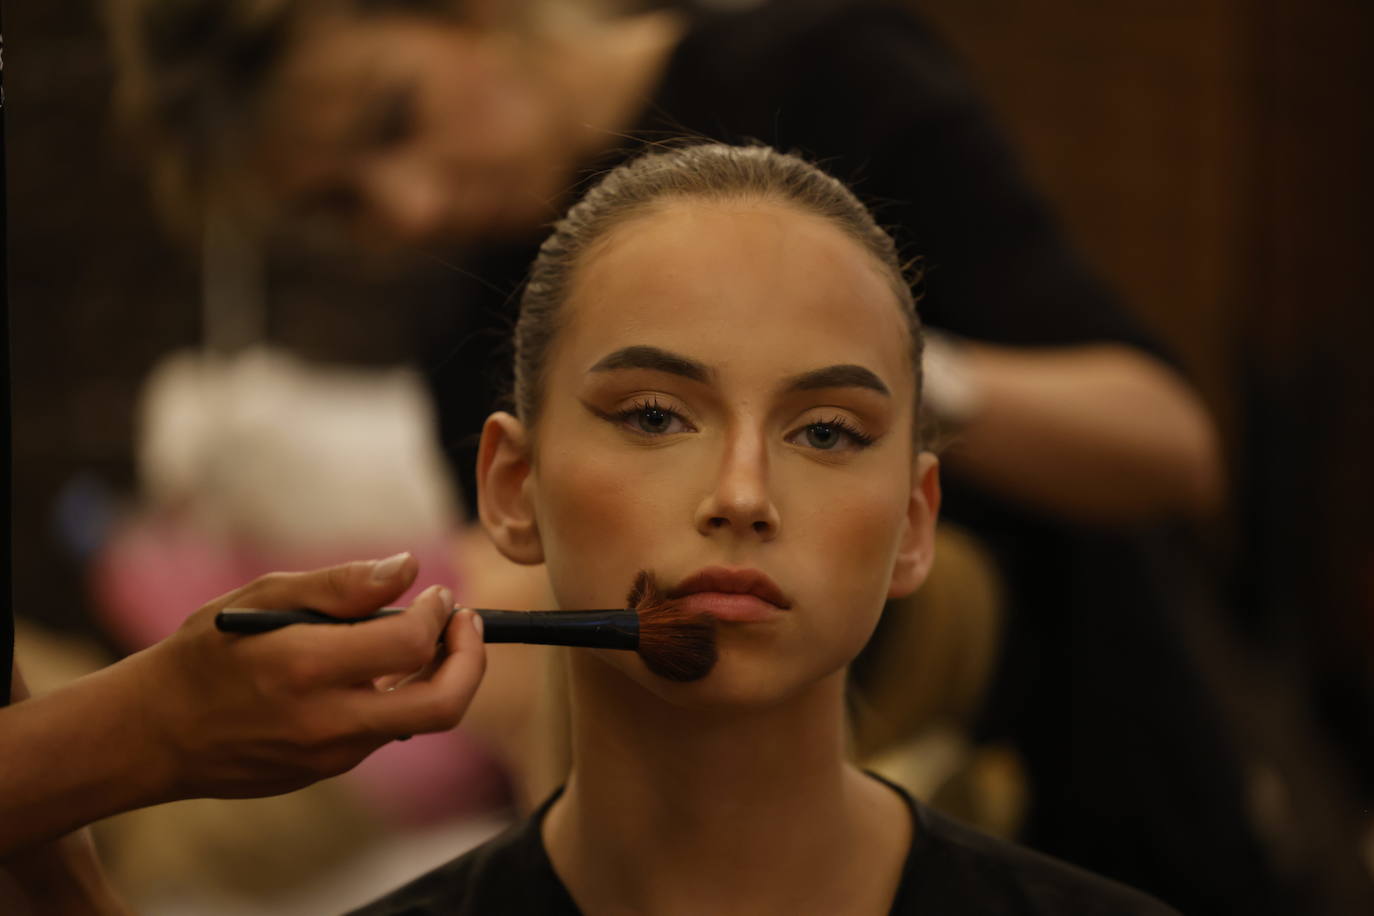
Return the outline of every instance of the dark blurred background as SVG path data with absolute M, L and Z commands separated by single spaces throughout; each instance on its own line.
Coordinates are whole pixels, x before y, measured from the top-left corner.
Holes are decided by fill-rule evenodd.
M 1374 861 L 1374 525 L 1374 376 L 1369 164 L 1373 162 L 1374 6 L 1365 0 L 1121 0 L 1108 4 L 1078 0 L 923 0 L 917 4 L 966 58 L 1040 186 L 1057 206 L 1075 242 L 1182 359 L 1222 426 L 1233 476 L 1231 510 L 1209 536 L 1221 614 L 1191 620 L 1194 639 L 1239 736 L 1279 765 L 1278 787 L 1257 781 L 1258 806 L 1277 791 L 1290 816 L 1272 843 L 1319 912 L 1340 912 L 1364 893 Z M 18 613 L 60 629 L 99 637 L 89 617 L 78 524 L 99 524 L 99 501 L 134 492 L 135 404 L 147 371 L 167 352 L 203 342 L 197 255 L 170 242 L 153 211 L 142 171 L 117 136 L 110 110 L 111 67 L 93 0 L 6 4 L 7 134 L 13 387 L 14 599 Z M 270 309 L 267 337 L 315 358 L 386 364 L 407 356 L 406 316 L 377 317 L 396 301 L 379 276 L 342 276 Z

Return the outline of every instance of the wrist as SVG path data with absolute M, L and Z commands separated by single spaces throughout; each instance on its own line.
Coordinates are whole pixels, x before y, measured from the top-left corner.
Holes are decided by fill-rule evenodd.
M 182 697 L 167 694 L 171 685 L 179 682 L 158 670 L 172 637 L 121 661 L 110 673 L 119 675 L 120 705 L 126 710 L 130 720 L 126 734 L 117 739 L 116 744 L 128 754 L 123 761 L 130 768 L 126 775 L 129 807 L 141 807 L 186 798 L 184 755 L 176 740 L 181 729 L 172 708 Z

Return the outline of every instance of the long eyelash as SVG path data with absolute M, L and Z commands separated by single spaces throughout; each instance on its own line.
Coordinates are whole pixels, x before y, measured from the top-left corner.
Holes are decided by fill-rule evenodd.
M 676 419 L 688 430 L 692 429 L 691 421 L 681 412 L 660 403 L 657 398 L 652 396 L 634 401 L 629 407 L 611 414 L 607 414 L 597 411 L 600 416 L 609 421 L 624 426 L 628 426 L 634 417 L 648 410 L 658 410 Z M 640 435 L 660 435 L 647 433 L 640 431 Z
M 831 419 L 820 421 L 806 425 L 823 425 L 838 429 L 850 436 L 860 447 L 867 447 L 875 441 L 873 437 L 864 433 L 844 418 L 838 415 Z
M 631 406 L 611 415 L 615 419 L 623 422 L 645 411 L 656 409 L 682 420 L 681 415 L 669 408 L 665 407 L 652 397 L 646 399 L 634 401 Z

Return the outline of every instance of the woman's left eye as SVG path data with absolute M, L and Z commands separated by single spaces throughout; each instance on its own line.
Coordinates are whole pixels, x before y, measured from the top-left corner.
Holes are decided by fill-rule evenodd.
M 838 418 L 827 421 L 810 423 L 791 434 L 787 440 L 815 449 L 825 451 L 835 451 L 850 448 L 862 449 L 871 444 L 874 440 L 843 420 Z

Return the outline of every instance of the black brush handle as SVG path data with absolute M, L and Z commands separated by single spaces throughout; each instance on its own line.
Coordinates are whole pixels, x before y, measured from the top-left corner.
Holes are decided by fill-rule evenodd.
M 474 609 L 483 620 L 484 641 L 488 643 L 516 643 L 635 650 L 639 643 L 639 616 L 632 610 L 549 611 L 522 611 Z M 303 608 L 279 610 L 243 608 L 227 608 L 216 614 L 216 627 L 223 632 L 249 634 L 268 632 L 292 624 L 356 624 L 402 613 L 403 608 L 384 608 L 372 614 L 348 618 L 332 616 L 315 610 Z
M 535 612 L 477 609 L 484 622 L 484 641 L 488 643 L 522 643 L 548 645 L 635 650 L 639 644 L 639 616 L 634 610 L 585 611 L 541 611 Z

